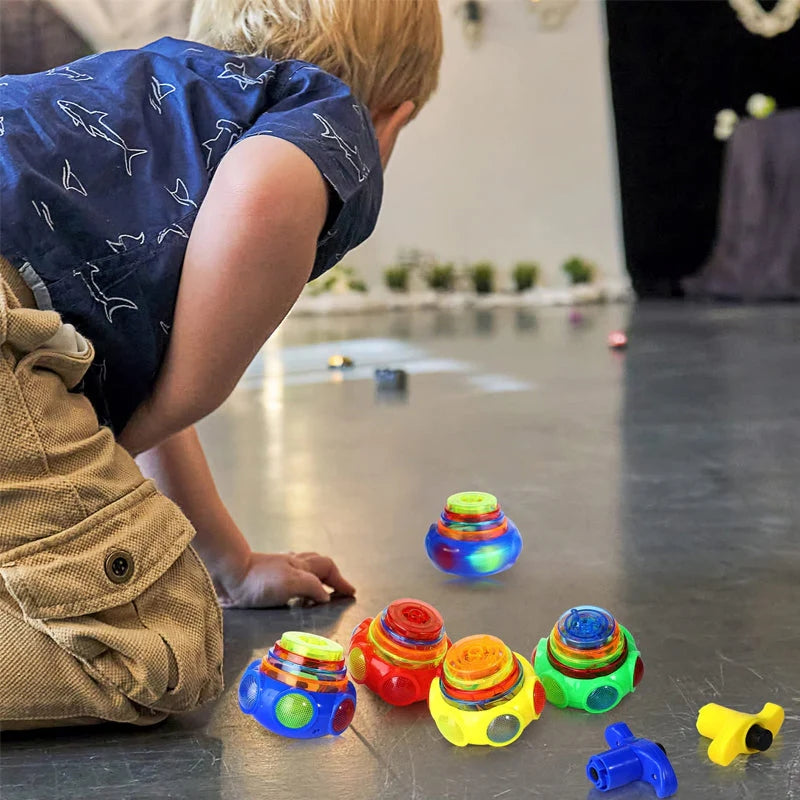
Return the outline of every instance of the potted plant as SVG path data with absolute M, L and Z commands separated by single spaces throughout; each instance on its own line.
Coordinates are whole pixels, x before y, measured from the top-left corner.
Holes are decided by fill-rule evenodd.
M 439 264 L 434 262 L 427 270 L 425 275 L 425 279 L 428 286 L 435 291 L 452 291 L 455 284 L 455 269 L 452 263 Z
M 562 270 L 568 275 L 571 285 L 583 284 L 590 283 L 595 276 L 596 270 L 596 266 L 587 260 L 580 257 L 575 256 L 566 260 L 562 265 Z
M 540 274 L 540 266 L 537 262 L 527 261 L 521 261 L 516 264 L 512 274 L 515 286 L 517 292 L 522 292 L 534 288 L 538 282 Z
M 404 292 L 408 291 L 409 278 L 410 274 L 410 267 L 405 264 L 397 264 L 388 268 L 384 272 L 384 280 L 387 286 L 391 291 L 398 292 Z
M 469 275 L 476 293 L 481 294 L 488 294 L 494 291 L 495 272 L 495 268 L 491 261 L 483 261 L 474 263 L 469 271 Z

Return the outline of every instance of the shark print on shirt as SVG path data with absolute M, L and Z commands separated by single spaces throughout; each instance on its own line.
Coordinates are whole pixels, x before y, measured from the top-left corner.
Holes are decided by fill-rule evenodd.
M 254 77 L 248 74 L 246 70 L 246 64 L 243 62 L 226 62 L 223 71 L 218 75 L 218 79 L 224 80 L 229 79 L 236 81 L 240 89 L 244 91 L 251 86 L 258 85 L 265 85 L 275 73 L 275 69 L 271 68 Z
M 50 76 L 57 76 L 66 77 L 74 81 L 79 82 L 93 80 L 92 76 L 73 69 L 70 65 L 49 69 L 46 74 Z
M 125 308 L 138 311 L 138 305 L 128 298 L 120 297 L 107 296 L 101 288 L 97 285 L 96 276 L 100 271 L 98 267 L 92 264 L 87 264 L 86 266 L 73 270 L 73 275 L 81 279 L 95 302 L 102 306 L 108 322 L 113 324 L 113 314 L 120 309 Z M 86 267 L 88 267 L 88 277 L 86 273 Z
M 43 219 L 52 232 L 55 230 L 51 215 L 50 210 L 47 204 L 41 201 L 32 201 L 32 204 L 39 217 Z
M 189 238 L 189 234 L 185 231 L 183 227 L 175 223 L 161 230 L 157 237 L 157 241 L 160 245 L 169 234 L 174 234 L 182 238 L 187 239 Z
M 162 108 L 162 103 L 165 98 L 177 90 L 173 84 L 159 82 L 154 75 L 151 79 L 151 89 L 149 97 L 149 102 L 152 108 L 160 115 L 163 113 Z
M 65 190 L 69 191 L 72 190 L 86 197 L 88 196 L 85 188 L 82 183 L 72 170 L 69 160 L 65 158 L 65 163 L 62 169 L 62 184 Z
M 207 140 L 202 143 L 202 147 L 207 151 L 206 167 L 209 169 L 218 164 L 222 157 L 232 146 L 242 133 L 242 127 L 233 121 L 226 119 L 219 119 L 216 123 L 217 135 L 213 138 Z
M 365 181 L 371 172 L 364 162 L 359 152 L 358 147 L 352 146 L 345 141 L 336 131 L 327 119 L 317 113 L 312 114 L 323 127 L 322 138 L 331 139 L 335 140 L 345 155 L 345 156 L 355 169 L 359 182 Z
M 106 242 L 112 250 L 113 252 L 118 253 L 125 252 L 129 249 L 143 244 L 145 240 L 145 236 L 144 232 L 137 235 L 121 234 L 116 241 L 106 240 Z M 131 240 L 131 244 L 130 245 L 125 242 L 126 239 Z
M 63 111 L 76 127 L 80 127 L 93 138 L 98 138 L 106 141 L 123 150 L 125 168 L 128 176 L 132 176 L 131 165 L 132 159 L 138 156 L 147 154 L 149 150 L 130 148 L 118 133 L 108 126 L 104 121 L 109 112 L 97 110 L 90 110 L 78 104 L 64 100 L 58 100 L 57 105 Z
M 176 202 L 182 205 L 198 208 L 197 203 L 190 198 L 186 185 L 182 179 L 178 178 L 176 182 L 176 186 L 174 190 L 166 189 Z

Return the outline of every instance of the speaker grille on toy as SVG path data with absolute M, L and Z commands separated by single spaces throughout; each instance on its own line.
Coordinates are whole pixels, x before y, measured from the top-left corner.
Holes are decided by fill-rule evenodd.
M 506 714 L 496 717 L 489 725 L 487 731 L 487 736 L 493 743 L 502 744 L 511 741 L 518 733 L 520 729 L 520 723 L 516 716 Z
M 567 703 L 566 695 L 557 682 L 549 676 L 543 676 L 542 681 L 546 694 L 547 700 L 553 705 L 561 708 L 566 707 Z
M 251 712 L 256 706 L 259 694 L 259 683 L 257 677 L 250 672 L 242 680 L 239 687 L 239 700 L 242 710 L 247 713 Z
M 603 711 L 611 708 L 618 700 L 619 694 L 616 688 L 608 686 L 601 686 L 591 692 L 587 699 L 586 704 L 589 709 L 596 711 Z
M 301 694 L 297 693 L 290 693 L 283 696 L 278 702 L 275 707 L 275 713 L 276 717 L 281 724 L 287 728 L 294 729 L 299 729 L 307 725 L 313 717 L 314 710 L 312 704 L 308 698 Z
M 353 679 L 358 683 L 362 683 L 366 676 L 366 661 L 363 653 L 360 648 L 356 647 L 349 652 L 347 660 L 349 671 Z
M 406 677 L 399 675 L 391 678 L 383 683 L 382 692 L 386 700 L 396 705 L 404 705 L 413 702 L 416 696 L 416 687 L 413 681 Z
M 332 721 L 332 728 L 334 733 L 338 734 L 344 731 L 350 724 L 353 718 L 355 711 L 355 704 L 351 698 L 347 697 L 340 703 L 333 716 Z

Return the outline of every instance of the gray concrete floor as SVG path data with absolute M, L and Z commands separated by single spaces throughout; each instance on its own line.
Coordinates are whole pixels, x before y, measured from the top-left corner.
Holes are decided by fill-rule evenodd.
M 333 555 L 358 589 L 358 600 L 311 609 L 226 613 L 226 693 L 214 706 L 143 731 L 116 727 L 4 736 L 0 761 L 2 798 L 176 798 L 246 800 L 263 797 L 342 798 L 544 798 L 548 800 L 599 798 L 583 775 L 587 757 L 603 750 L 603 730 L 611 721 L 626 720 L 636 733 L 664 743 L 679 777 L 679 798 L 783 800 L 800 797 L 800 580 L 800 381 L 797 368 L 800 310 L 794 307 L 734 308 L 671 305 L 588 309 L 583 327 L 570 326 L 565 309 L 518 312 L 415 313 L 338 319 L 291 319 L 253 367 L 227 406 L 201 427 L 222 491 L 254 546 L 266 549 L 316 549 Z M 526 655 L 564 609 L 583 602 L 607 606 L 636 635 L 647 669 L 641 688 L 607 716 L 548 708 L 514 745 L 501 749 L 452 747 L 440 737 L 424 706 L 395 710 L 360 689 L 355 723 L 341 738 L 304 742 L 273 737 L 236 708 L 236 684 L 243 668 L 287 629 L 315 630 L 345 643 L 354 625 L 399 596 L 417 596 L 439 607 L 452 638 L 489 631 Z M 422 538 L 449 493 L 470 488 L 493 491 L 524 534 L 525 550 L 512 571 L 476 585 L 450 580 L 427 563 Z M 698 708 L 710 700 L 753 712 L 770 700 L 786 706 L 788 720 L 771 750 L 721 769 L 709 763 L 694 724 Z M 379 402 L 371 381 L 372 367 L 385 362 L 411 370 L 407 402 Z M 608 330 L 630 324 L 630 347 L 623 356 L 606 350 Z M 353 357 L 357 368 L 346 376 L 326 371 L 326 358 L 337 351 Z M 653 798 L 648 787 L 634 786 L 607 797 Z

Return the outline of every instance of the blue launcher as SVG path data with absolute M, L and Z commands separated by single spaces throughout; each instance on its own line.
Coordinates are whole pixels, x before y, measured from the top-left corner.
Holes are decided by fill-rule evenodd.
M 635 781 L 643 781 L 651 785 L 658 798 L 667 798 L 676 793 L 678 786 L 677 778 L 663 747 L 659 744 L 649 740 L 635 737 L 626 723 L 614 723 L 606 728 L 605 739 L 611 749 L 603 753 L 590 757 L 586 769 L 587 778 L 600 791 L 604 792 L 624 786 Z

